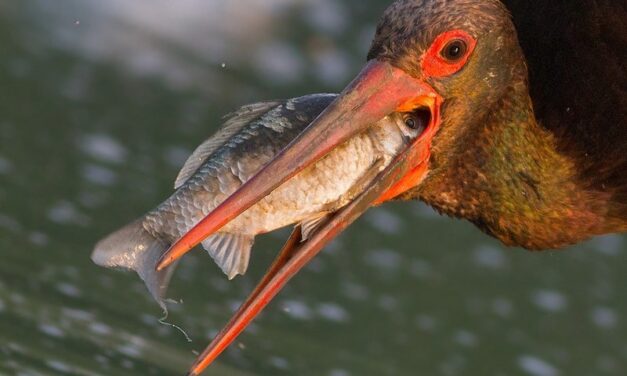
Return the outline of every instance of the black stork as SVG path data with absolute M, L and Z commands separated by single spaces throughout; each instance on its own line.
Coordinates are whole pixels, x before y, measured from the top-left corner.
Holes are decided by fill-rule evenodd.
M 387 9 L 379 23 L 365 68 L 339 96 L 301 98 L 301 108 L 292 101 L 250 107 L 237 115 L 239 128 L 228 127 L 192 156 L 199 160 L 181 171 L 184 177 L 198 184 L 200 175 L 224 156 L 222 151 L 254 123 L 273 127 L 278 116 L 288 122 L 287 128 L 295 129 L 280 151 L 271 149 L 272 155 L 211 207 L 198 207 L 192 222 L 171 203 L 100 243 L 94 254 L 95 261 L 108 266 L 124 266 L 137 270 L 157 296 L 168 274 L 168 266 L 207 237 L 214 242 L 205 246 L 223 251 L 213 256 L 227 272 L 244 271 L 247 260 L 223 253 L 232 249 L 214 239 L 219 233 L 254 208 L 266 207 L 271 197 L 365 133 L 394 122 L 417 131 L 395 149 L 395 155 L 364 173 L 371 176 L 340 195 L 348 200 L 335 205 L 322 216 L 298 226 L 261 282 L 194 364 L 189 375 L 198 375 L 218 356 L 283 287 L 320 249 L 368 208 L 391 199 L 420 199 L 444 214 L 468 220 L 506 244 L 536 250 L 560 248 L 602 234 L 627 231 L 627 4 L 622 1 L 600 0 L 544 1 L 532 0 L 398 0 Z M 169 220 L 179 224 L 176 231 L 161 231 Z M 139 242 L 124 246 L 124 237 L 144 239 Z M 229 239 L 240 248 L 246 239 Z M 145 238 L 158 244 L 147 248 Z M 160 273 L 151 275 L 154 264 Z M 291 115 L 283 111 L 291 105 Z

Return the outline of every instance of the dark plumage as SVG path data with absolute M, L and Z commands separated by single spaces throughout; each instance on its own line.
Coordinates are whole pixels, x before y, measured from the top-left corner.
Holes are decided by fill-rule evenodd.
M 548 2 L 542 1 L 506 0 L 519 34 L 519 40 L 528 61 L 531 85 L 530 90 L 537 119 L 541 125 L 555 134 L 559 141 L 559 149 L 574 158 L 578 167 L 578 175 L 581 186 L 608 195 L 608 216 L 617 220 L 617 228 L 624 231 L 627 214 L 627 3 L 620 0 L 561 0 Z
M 466 68 L 450 78 L 427 80 L 445 97 L 442 128 L 434 140 L 429 175 L 423 184 L 402 197 L 422 199 L 443 213 L 468 219 L 490 234 L 509 244 L 534 249 L 556 248 L 578 242 L 594 235 L 627 230 L 627 70 L 625 66 L 627 50 L 627 19 L 624 6 L 588 1 L 571 2 L 509 1 L 519 38 L 501 2 L 468 0 L 448 1 L 405 0 L 396 2 L 386 12 L 379 24 L 369 58 L 385 59 L 417 78 L 423 75 L 417 63 L 435 36 L 446 30 L 463 28 L 480 41 L 472 59 Z M 529 82 L 525 55 L 531 77 Z

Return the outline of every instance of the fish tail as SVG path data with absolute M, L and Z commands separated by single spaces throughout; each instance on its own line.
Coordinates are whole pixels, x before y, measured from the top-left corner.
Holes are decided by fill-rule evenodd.
M 111 234 L 96 244 L 91 256 L 92 261 L 98 265 L 109 268 L 122 268 L 136 271 L 145 283 L 149 291 L 161 307 L 166 310 L 165 302 L 163 298 L 165 294 L 170 277 L 174 269 L 173 265 L 160 272 L 155 271 L 156 265 L 159 259 L 169 246 L 169 242 L 154 236 L 143 227 L 143 219 L 139 219 Z

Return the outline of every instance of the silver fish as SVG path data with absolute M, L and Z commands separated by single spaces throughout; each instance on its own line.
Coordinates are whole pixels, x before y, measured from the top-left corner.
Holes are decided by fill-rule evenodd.
M 118 267 L 135 270 L 144 281 L 154 298 L 164 307 L 163 298 L 173 267 L 161 272 L 155 272 L 156 263 L 165 250 L 249 179 L 285 147 L 336 98 L 336 94 L 315 94 L 283 101 L 258 103 L 245 106 L 228 116 L 223 128 L 197 148 L 184 165 L 175 182 L 175 192 L 156 208 L 137 220 L 101 240 L 94 249 L 92 259 L 96 264 L 107 267 Z M 246 272 L 254 236 L 293 224 L 300 224 L 304 240 L 326 216 L 347 204 L 412 140 L 419 135 L 426 124 L 420 124 L 420 119 L 408 120 L 407 115 L 395 113 L 384 118 L 366 131 L 350 139 L 317 162 L 298 174 L 222 228 L 219 232 L 205 239 L 202 244 L 229 279 Z

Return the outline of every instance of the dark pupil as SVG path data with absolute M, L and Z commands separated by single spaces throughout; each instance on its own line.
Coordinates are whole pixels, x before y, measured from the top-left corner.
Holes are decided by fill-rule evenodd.
M 422 107 L 407 115 L 406 113 L 405 124 L 408 128 L 422 132 L 428 125 L 431 119 L 431 113 L 429 109 L 425 107 Z
M 449 56 L 454 57 L 456 57 L 460 55 L 461 49 L 459 45 L 455 44 L 449 48 Z
M 458 40 L 450 43 L 445 49 L 444 53 L 444 57 L 448 59 L 449 60 L 457 60 L 462 57 L 465 51 L 465 46 L 463 42 Z

